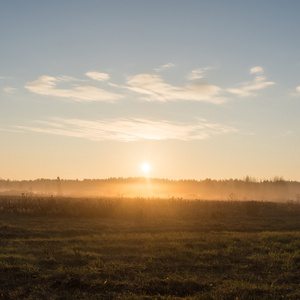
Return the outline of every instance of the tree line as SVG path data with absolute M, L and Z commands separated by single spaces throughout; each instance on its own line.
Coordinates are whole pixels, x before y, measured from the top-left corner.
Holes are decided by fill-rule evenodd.
M 55 179 L 46 179 L 42 178 L 34 180 L 0 180 L 0 194 L 5 195 L 48 195 L 78 197 L 159 197 L 168 198 L 177 197 L 187 199 L 220 200 L 242 200 L 285 201 L 287 200 L 300 201 L 300 182 L 296 181 L 289 181 L 279 177 L 275 177 L 270 180 L 257 180 L 248 176 L 243 179 L 234 179 L 216 180 L 208 178 L 203 180 L 176 180 L 138 177 L 122 178 L 94 179 L 74 180 L 57 178 Z

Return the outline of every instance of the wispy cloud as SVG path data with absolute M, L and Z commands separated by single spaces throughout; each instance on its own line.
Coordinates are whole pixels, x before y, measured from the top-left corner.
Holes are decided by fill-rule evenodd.
M 126 78 L 126 84 L 117 84 L 110 81 L 110 75 L 107 73 L 103 73 L 95 71 L 89 71 L 84 74 L 90 79 L 83 80 L 64 75 L 55 77 L 44 75 L 31 82 L 27 82 L 25 86 L 30 92 L 42 95 L 64 98 L 69 98 L 78 101 L 108 101 L 112 102 L 124 97 L 124 89 L 134 92 L 140 95 L 140 100 L 149 101 L 159 101 L 163 102 L 170 101 L 202 101 L 216 104 L 225 103 L 228 99 L 225 94 L 234 94 L 240 97 L 255 96 L 255 91 L 261 90 L 276 83 L 271 81 L 267 81 L 262 67 L 256 66 L 249 70 L 249 73 L 255 76 L 253 81 L 240 83 L 237 88 L 222 88 L 219 86 L 207 83 L 189 82 L 182 85 L 173 85 L 166 82 L 160 74 L 143 73 Z M 187 79 L 191 81 L 203 78 L 205 71 L 215 68 L 213 67 L 205 67 L 192 70 Z M 91 79 L 100 82 L 107 87 L 99 88 L 94 86 L 80 83 Z M 174 64 L 168 63 L 155 70 L 162 70 L 167 68 L 174 67 Z M 71 86 L 70 82 L 77 82 Z M 65 87 L 69 84 L 68 88 Z
M 160 68 L 155 68 L 154 71 L 159 72 L 160 72 L 166 69 L 170 68 L 175 67 L 175 64 L 171 63 L 166 63 L 168 64 L 165 64 L 159 67 Z
M 298 86 L 295 88 L 295 92 L 293 92 L 289 95 L 293 96 L 298 97 L 300 96 L 300 86 Z
M 263 74 L 264 72 L 262 67 L 258 66 L 257 66 L 250 69 L 250 74 L 255 74 L 256 76 L 253 81 L 249 82 L 244 82 L 239 85 L 242 87 L 236 88 L 231 88 L 227 89 L 227 91 L 233 94 L 235 94 L 241 97 L 256 96 L 256 94 L 252 92 L 255 91 L 263 89 L 267 87 L 268 86 L 273 85 L 276 83 L 270 81 L 266 81 L 266 77 Z
M 71 89 L 60 89 L 56 88 L 56 85 L 64 81 L 71 81 L 73 77 L 53 77 L 44 75 L 40 77 L 36 80 L 32 82 L 28 82 L 25 86 L 30 92 L 42 95 L 49 96 L 74 99 L 76 101 L 113 101 L 118 99 L 122 97 L 121 95 L 117 94 L 98 88 L 91 86 L 86 85 L 76 86 Z
M 198 68 L 194 70 L 192 70 L 188 76 L 188 80 L 195 80 L 204 78 L 204 72 L 213 68 L 214 67 L 205 67 L 203 68 Z
M 65 75 L 60 75 L 62 76 L 57 76 L 56 79 L 60 82 L 70 82 L 75 81 L 73 82 L 78 81 L 79 83 L 79 81 L 83 82 L 81 81 L 86 81 L 81 79 L 80 79 Z
M 16 92 L 17 90 L 18 89 L 11 87 L 7 86 L 2 88 L 4 92 L 8 94 L 12 94 Z
M 250 70 L 250 74 L 262 74 L 264 72 L 262 67 L 260 66 L 254 66 L 256 67 L 252 67 Z
M 45 133 L 73 137 L 83 138 L 95 141 L 102 141 L 107 140 L 125 142 L 145 140 L 165 140 L 169 139 L 186 141 L 191 140 L 197 140 L 209 138 L 214 135 L 231 133 L 238 131 L 235 128 L 215 123 L 211 123 L 203 119 L 195 119 L 194 122 L 187 123 L 181 122 L 174 122 L 163 120 L 152 120 L 132 118 L 108 119 L 95 121 L 76 119 L 67 119 L 55 118 L 48 121 L 36 121 L 34 126 L 15 126 L 16 129 L 27 131 Z
M 90 71 L 85 74 L 85 75 L 94 80 L 99 81 L 105 81 L 110 79 L 110 75 L 106 73 L 102 73 L 94 71 Z
M 147 95 L 141 99 L 143 100 L 150 101 L 164 101 L 181 100 L 200 101 L 204 101 L 214 103 L 221 103 L 227 100 L 227 99 L 219 96 L 222 90 L 220 87 L 214 85 L 202 83 L 200 84 L 192 84 L 186 85 L 182 87 L 172 85 L 165 82 L 163 80 L 159 75 L 153 74 L 140 74 L 135 76 L 128 78 L 127 82 L 129 86 L 128 89 L 140 94 Z

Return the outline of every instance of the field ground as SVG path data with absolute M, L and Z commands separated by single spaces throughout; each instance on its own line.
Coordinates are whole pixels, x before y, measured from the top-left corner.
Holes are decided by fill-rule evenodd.
M 46 199 L 35 200 L 20 198 L 8 198 L 3 197 L 0 202 L 0 295 L 2 299 L 232 299 L 300 299 L 300 224 L 299 203 L 291 203 L 279 205 L 254 202 L 244 204 L 239 202 L 203 202 L 196 204 L 180 200 L 159 201 L 129 200 L 124 199 L 114 200 L 115 205 L 123 209 L 107 211 L 107 203 L 96 207 L 97 200 L 82 200 L 81 205 L 83 213 L 76 216 L 68 213 L 62 214 L 60 200 Z M 169 216 L 165 207 L 177 208 Z M 129 210 L 138 207 L 134 214 Z M 155 215 L 155 211 L 161 211 L 161 215 Z M 48 210 L 43 209 L 46 202 Z

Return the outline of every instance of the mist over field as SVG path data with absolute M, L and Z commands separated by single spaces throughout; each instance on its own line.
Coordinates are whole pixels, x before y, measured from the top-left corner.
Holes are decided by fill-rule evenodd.
M 237 179 L 219 180 L 208 179 L 202 180 L 173 180 L 142 177 L 136 178 L 122 178 L 94 179 L 74 180 L 62 179 L 58 177 L 57 179 L 43 179 L 16 181 L 6 180 L 0 180 L 0 193 L 3 195 L 30 195 L 45 196 L 86 197 L 149 197 L 174 198 L 209 200 L 243 200 L 272 201 L 283 202 L 289 200 L 300 201 L 300 182 L 296 181 L 287 181 L 281 178 L 276 177 L 271 180 L 266 180 L 258 181 L 252 178 L 247 177 L 242 180 Z

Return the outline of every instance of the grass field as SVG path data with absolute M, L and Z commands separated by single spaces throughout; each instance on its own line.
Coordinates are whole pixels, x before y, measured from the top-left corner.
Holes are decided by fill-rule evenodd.
M 3 196 L 0 200 L 0 298 L 5 299 L 235 299 L 300 299 L 300 204 L 295 202 L 283 203 L 224 201 L 187 201 L 179 199 L 91 199 L 37 198 Z

